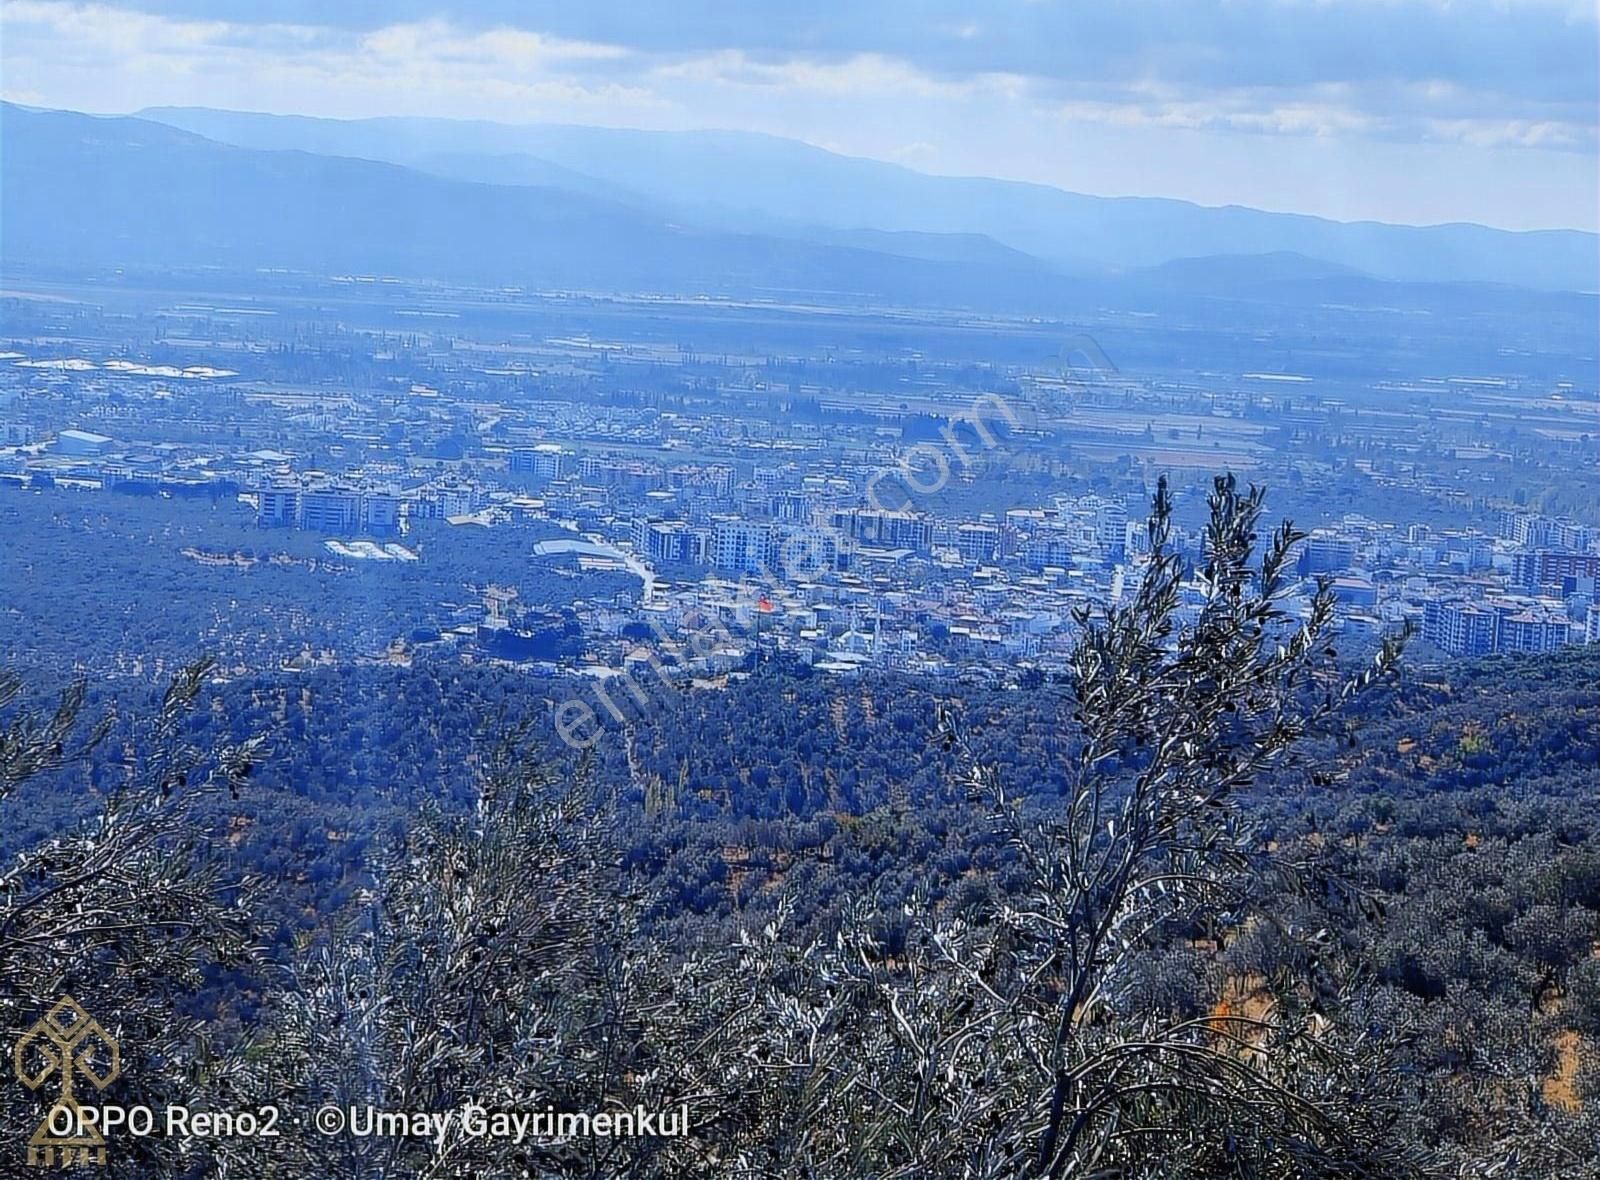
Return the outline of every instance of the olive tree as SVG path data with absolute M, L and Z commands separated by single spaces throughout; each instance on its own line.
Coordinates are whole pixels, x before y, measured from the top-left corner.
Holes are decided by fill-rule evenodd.
M 595 794 L 585 767 L 557 781 L 519 733 L 497 740 L 482 758 L 476 807 L 462 816 L 430 808 L 415 817 L 402 846 L 379 860 L 369 896 L 323 942 L 311 948 L 270 1003 L 263 1029 L 240 1053 L 230 1092 L 236 1106 L 276 1101 L 303 1113 L 323 1107 L 432 1112 L 452 1116 L 438 1137 L 324 1135 L 309 1120 L 269 1147 L 251 1143 L 221 1144 L 217 1163 L 222 1175 L 350 1178 L 524 1176 L 600 1177 L 717 1172 L 706 1133 L 687 1135 L 679 1113 L 685 1105 L 704 1119 L 726 1107 L 727 1088 L 716 1059 L 696 1047 L 711 1042 L 724 1016 L 701 1002 L 722 959 L 670 953 L 640 932 L 645 887 L 621 867 L 616 808 Z M 675 1134 L 592 1135 L 554 1123 L 539 1135 L 478 1134 L 463 1118 L 469 1107 L 494 1112 L 653 1117 L 644 1130 L 660 1132 L 665 1113 Z
M 72 683 L 51 708 L 29 707 L 19 677 L 0 674 L 0 821 L 21 827 L 21 809 L 48 796 L 27 786 L 83 792 L 89 806 L 61 808 L 66 824 L 0 863 L 0 1040 L 7 1052 L 64 997 L 71 996 L 121 1047 L 121 1076 L 103 1098 L 121 1105 L 195 1103 L 207 1090 L 206 1026 L 191 1005 L 206 969 L 241 964 L 251 955 L 249 903 L 243 882 L 224 883 L 193 820 L 197 801 L 223 791 L 237 792 L 263 748 L 257 738 L 216 749 L 201 749 L 185 739 L 183 723 L 210 670 L 203 660 L 176 675 L 151 716 L 84 722 L 85 684 Z M 20 1151 L 59 1091 L 58 1076 L 32 1094 L 19 1084 L 0 1087 L 0 1151 Z M 176 1144 L 153 1137 L 120 1142 L 107 1163 L 114 1174 L 151 1174 L 151 1168 L 176 1166 Z M 92 754 L 111 773 L 93 791 L 79 774 Z
M 957 717 L 946 718 L 945 743 L 966 756 L 965 785 L 1003 831 L 1028 883 L 983 924 L 943 917 L 934 907 L 907 907 L 913 932 L 903 950 L 888 952 L 870 904 L 855 908 L 832 943 L 794 948 L 776 927 L 750 942 L 744 959 L 767 981 L 753 1054 L 774 1095 L 769 1123 L 748 1138 L 748 1163 L 757 1174 L 1004 1177 L 1401 1176 L 1422 1173 L 1426 1161 L 1391 1132 L 1396 1078 L 1364 1030 L 1339 1023 L 1340 992 L 1287 978 L 1231 979 L 1212 1010 L 1195 1016 L 1140 1006 L 1137 963 L 1162 941 L 1208 917 L 1237 926 L 1278 921 L 1313 959 L 1325 934 L 1276 917 L 1273 898 L 1293 896 L 1302 878 L 1254 838 L 1239 795 L 1288 759 L 1318 723 L 1396 664 L 1399 640 L 1386 642 L 1369 668 L 1345 676 L 1327 642 L 1335 603 L 1323 584 L 1297 616 L 1287 611 L 1288 564 L 1300 535 L 1286 524 L 1259 545 L 1263 495 L 1224 476 L 1213 487 L 1203 558 L 1189 576 L 1172 540 L 1172 505 L 1164 483 L 1153 502 L 1146 573 L 1135 599 L 1098 617 L 1083 614 L 1063 723 L 1073 745 L 1070 789 L 1058 805 L 1044 806 L 977 759 Z

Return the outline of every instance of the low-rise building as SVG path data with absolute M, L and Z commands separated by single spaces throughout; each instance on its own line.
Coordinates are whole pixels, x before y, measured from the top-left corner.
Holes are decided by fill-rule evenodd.
M 54 449 L 58 454 L 77 457 L 89 457 L 103 455 L 110 449 L 113 440 L 107 436 L 95 433 L 71 429 L 59 431 Z

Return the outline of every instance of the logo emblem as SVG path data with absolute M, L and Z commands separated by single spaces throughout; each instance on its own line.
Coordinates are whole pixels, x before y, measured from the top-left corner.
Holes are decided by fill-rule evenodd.
M 28 1165 L 65 1168 L 81 1165 L 104 1166 L 107 1156 L 105 1140 L 97 1128 L 84 1123 L 75 1091 L 76 1081 L 81 1078 L 101 1092 L 120 1075 L 120 1045 L 69 995 L 60 1000 L 17 1041 L 13 1055 L 16 1077 L 31 1090 L 38 1090 L 53 1079 L 60 1090 L 54 1103 L 28 1141 Z

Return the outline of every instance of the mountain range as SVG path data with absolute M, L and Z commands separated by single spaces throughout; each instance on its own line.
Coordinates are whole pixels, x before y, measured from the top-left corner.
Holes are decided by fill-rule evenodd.
M 840 156 L 799 142 L 745 133 L 644 131 L 401 118 L 343 121 L 184 108 L 105 117 L 3 104 L 0 118 L 0 265 L 62 268 L 165 267 L 281 268 L 563 289 L 722 294 L 1043 312 L 1107 296 L 1180 297 L 1185 290 L 1246 297 L 1311 299 L 1318 288 L 1490 282 L 1555 292 L 1600 290 L 1597 236 L 1576 231 L 1513 232 L 1472 225 L 1418 227 L 1360 223 L 1149 198 L 1101 198 L 1011 181 L 931 176 L 886 163 Z

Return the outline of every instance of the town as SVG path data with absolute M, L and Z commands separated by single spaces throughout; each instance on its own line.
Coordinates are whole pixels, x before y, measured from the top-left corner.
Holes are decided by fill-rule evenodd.
M 1566 380 L 1434 371 L 1367 383 L 1284 371 L 1204 374 L 1113 363 L 1091 328 L 988 319 L 977 330 L 1001 343 L 991 358 L 974 352 L 972 326 L 938 324 L 952 338 L 943 358 L 911 354 L 879 323 L 877 350 L 819 345 L 817 354 L 754 352 L 761 337 L 838 331 L 816 309 L 716 304 L 674 312 L 673 329 L 719 337 L 715 354 L 665 340 L 650 301 L 607 301 L 616 341 L 560 332 L 561 301 L 499 294 L 557 322 L 549 336 L 430 322 L 426 309 L 466 295 L 404 290 L 421 307 L 362 306 L 369 324 L 328 323 L 286 297 L 147 307 L 129 316 L 83 301 L 18 300 L 0 371 L 0 488 L 51 507 L 117 501 L 155 518 L 198 502 L 249 544 L 173 544 L 186 560 L 233 571 L 245 599 L 254 563 L 304 561 L 323 578 L 374 578 L 378 567 L 428 566 L 441 546 L 511 555 L 360 635 L 309 645 L 293 634 L 233 663 L 286 667 L 353 659 L 503 661 L 535 671 L 607 679 L 667 658 L 663 675 L 713 687 L 764 658 L 792 659 L 837 676 L 875 669 L 1006 682 L 1061 670 L 1083 611 L 1128 602 L 1142 580 L 1149 501 L 1158 475 L 1169 474 L 1188 522 L 1176 544 L 1195 555 L 1207 481 L 1223 468 L 1264 483 L 1307 534 L 1296 550 L 1300 610 L 1326 578 L 1343 608 L 1339 626 L 1358 645 L 1407 626 L 1436 659 L 1600 641 L 1600 531 L 1593 520 L 1516 503 L 1508 471 L 1570 489 L 1600 448 L 1594 390 Z M 567 589 L 537 589 L 518 572 L 564 575 Z M 689 650 L 672 639 L 711 627 L 718 638 Z M 294 613 L 319 612 L 315 579 Z M 747 323 L 757 310 L 782 328 Z

